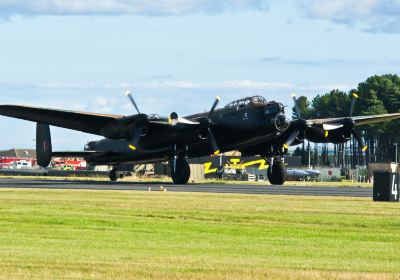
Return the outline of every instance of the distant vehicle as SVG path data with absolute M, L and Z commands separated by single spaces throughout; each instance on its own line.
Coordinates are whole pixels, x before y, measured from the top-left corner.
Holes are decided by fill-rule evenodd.
M 287 180 L 290 181 L 319 181 L 319 175 L 322 174 L 318 171 L 314 170 L 309 170 L 291 169 L 287 169 Z
M 321 172 L 314 170 L 306 170 L 304 171 L 308 173 L 308 175 L 306 179 L 308 181 L 318 181 L 320 180 L 319 176 L 321 173 Z
M 310 174 L 302 170 L 296 169 L 287 169 L 287 180 L 290 181 L 306 181 L 307 176 Z
M 86 170 L 87 168 L 87 163 L 85 160 L 73 159 L 55 158 L 52 162 L 52 166 L 59 168 L 63 170 L 69 170 L 73 171 L 82 170 Z
M 16 169 L 29 168 L 33 168 L 36 164 L 36 160 L 32 159 L 20 158 L 10 158 L 2 157 L 4 158 L 0 158 L 0 169 Z
M 31 161 L 21 160 L 19 161 L 15 161 L 11 164 L 9 168 L 12 169 L 30 169 L 34 166 L 32 166 L 32 162 Z

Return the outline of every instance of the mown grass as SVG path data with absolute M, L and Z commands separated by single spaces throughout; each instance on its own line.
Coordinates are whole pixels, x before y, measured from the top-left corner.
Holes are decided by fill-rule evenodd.
M 190 279 L 352 279 L 400 279 L 400 204 L 382 203 L 373 203 L 371 199 L 248 195 L 117 191 L 51 190 L 26 190 L 2 189 L 0 209 L 0 279 Z

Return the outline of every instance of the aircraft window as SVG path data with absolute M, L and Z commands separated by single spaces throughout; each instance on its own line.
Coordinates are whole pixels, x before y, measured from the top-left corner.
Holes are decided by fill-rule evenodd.
M 226 105 L 225 108 L 231 108 L 240 109 L 252 104 L 267 104 L 266 99 L 260 96 L 252 96 L 254 97 L 250 97 L 243 99 L 234 101 Z
M 267 106 L 265 110 L 265 114 L 273 114 L 278 112 L 278 107 L 276 106 Z

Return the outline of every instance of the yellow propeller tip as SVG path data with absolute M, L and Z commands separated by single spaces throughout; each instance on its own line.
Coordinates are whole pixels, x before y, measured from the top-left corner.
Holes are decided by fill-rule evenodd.
M 219 102 L 221 98 L 218 96 L 216 96 L 216 98 Z
M 214 155 L 219 155 L 220 154 L 220 150 L 218 150 L 214 152 Z
M 286 149 L 288 149 L 290 147 L 286 144 L 285 144 L 282 146 Z
M 359 95 L 355 93 L 352 94 L 353 97 L 358 99 L 359 97 Z
M 364 152 L 368 149 L 368 146 L 364 146 L 362 149 L 363 153 Z
M 133 145 L 128 145 L 128 146 L 130 149 L 135 151 L 137 148 Z
M 329 131 L 327 129 L 325 132 L 325 138 L 327 138 L 329 134 Z

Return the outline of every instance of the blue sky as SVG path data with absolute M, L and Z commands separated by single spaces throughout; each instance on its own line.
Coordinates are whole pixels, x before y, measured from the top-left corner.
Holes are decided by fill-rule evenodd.
M 130 89 L 143 112 L 167 115 L 174 110 L 183 115 L 202 111 L 211 106 L 215 95 L 222 96 L 221 106 L 237 98 L 255 94 L 263 95 L 269 100 L 277 100 L 291 106 L 290 93 L 312 97 L 336 88 L 348 90 L 371 75 L 387 73 L 399 74 L 400 58 L 400 0 L 334 0 L 328 1 L 306 0 L 221 0 L 167 0 L 151 1 L 129 0 L 14 0 L 0 1 L 0 104 L 21 104 L 87 111 L 123 114 L 131 114 L 135 112 L 123 93 Z M 0 128 L 3 134 L 0 149 L 34 146 L 35 127 L 32 123 L 0 117 Z M 94 136 L 56 128 L 52 130 L 55 150 L 81 150 L 87 140 L 99 139 Z

